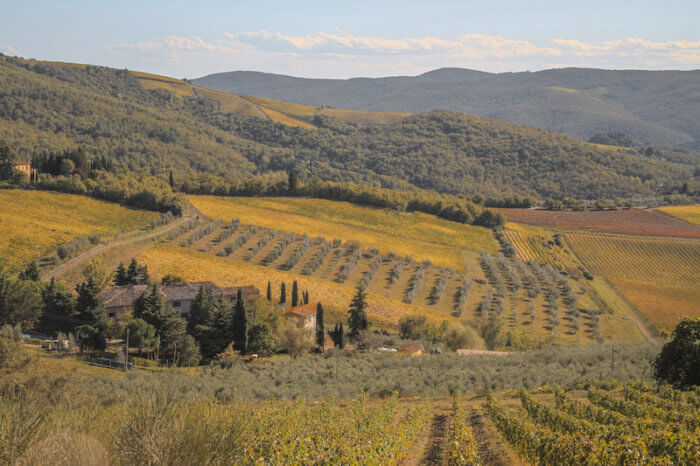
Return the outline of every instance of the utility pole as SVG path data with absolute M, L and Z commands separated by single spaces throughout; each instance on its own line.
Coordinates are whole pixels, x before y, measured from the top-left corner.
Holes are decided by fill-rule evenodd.
M 129 371 L 128 370 L 128 360 L 129 340 L 129 329 L 127 328 L 126 332 L 126 336 L 125 355 L 125 372 Z

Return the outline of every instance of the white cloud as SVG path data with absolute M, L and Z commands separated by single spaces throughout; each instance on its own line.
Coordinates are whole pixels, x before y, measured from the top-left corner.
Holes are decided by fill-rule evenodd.
M 527 40 L 475 33 L 468 33 L 449 39 L 429 36 L 398 39 L 355 35 L 338 30 L 300 35 L 290 35 L 262 30 L 257 32 L 225 33 L 221 39 L 211 42 L 199 37 L 180 37 L 172 35 L 141 43 L 124 43 L 107 46 L 108 51 L 123 58 L 152 64 L 152 71 L 175 71 L 191 76 L 236 69 L 249 69 L 313 77 L 339 77 L 414 74 L 436 68 L 450 66 L 473 68 L 489 71 L 537 70 L 551 67 L 553 63 L 562 66 L 580 66 L 610 68 L 673 68 L 690 69 L 700 67 L 700 41 L 683 40 L 671 41 L 653 41 L 641 38 L 629 38 L 592 43 L 585 42 L 575 39 L 553 38 L 540 45 Z
M 22 54 L 16 49 L 9 45 L 6 45 L 0 44 L 0 53 L 3 53 L 7 55 L 16 56 L 21 56 Z

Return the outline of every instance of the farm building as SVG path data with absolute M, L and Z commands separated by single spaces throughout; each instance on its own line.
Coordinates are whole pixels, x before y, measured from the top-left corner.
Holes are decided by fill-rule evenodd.
M 18 161 L 14 163 L 14 168 L 17 172 L 18 171 L 27 175 L 31 175 L 31 162 L 29 161 Z
M 313 331 L 316 327 L 316 317 L 317 315 L 316 306 L 312 304 L 306 304 L 298 306 L 283 311 L 284 318 L 292 318 L 296 320 L 298 327 L 305 328 Z
M 401 348 L 399 352 L 403 354 L 406 354 L 410 356 L 410 357 L 414 357 L 418 356 L 422 354 L 422 348 L 420 345 L 416 344 L 410 344 Z
M 183 316 L 189 314 L 192 302 L 201 288 L 204 287 L 210 290 L 214 296 L 223 296 L 231 304 L 235 303 L 239 288 L 244 299 L 259 295 L 259 290 L 254 286 L 250 285 L 239 287 L 220 287 L 209 281 L 184 283 L 180 285 L 158 286 L 157 290 L 163 297 L 166 303 L 180 312 Z M 118 286 L 102 291 L 100 295 L 104 303 L 106 311 L 110 317 L 118 317 L 123 315 L 132 308 L 134 301 L 143 294 L 149 292 L 149 285 L 127 285 Z

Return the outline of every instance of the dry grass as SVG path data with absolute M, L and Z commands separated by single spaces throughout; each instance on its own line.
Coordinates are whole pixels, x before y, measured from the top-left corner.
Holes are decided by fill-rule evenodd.
M 0 237 L 0 257 L 10 269 L 16 269 L 35 258 L 37 253 L 42 254 L 49 252 L 58 245 L 65 243 L 76 237 L 95 233 L 106 235 L 135 229 L 148 223 L 158 215 L 152 212 L 128 209 L 119 205 L 96 200 L 83 196 L 36 191 L 10 190 L 0 190 L 0 202 L 4 207 L 0 213 L 0 227 L 4 233 Z
M 691 223 L 695 225 L 700 225 L 700 205 L 688 205 L 684 206 L 669 206 L 657 208 L 657 210 L 681 219 L 687 222 Z
M 493 254 L 497 253 L 497 244 L 488 229 L 444 220 L 431 215 L 416 212 L 409 213 L 355 206 L 349 203 L 314 199 L 274 198 L 226 198 L 210 196 L 189 196 L 190 201 L 206 215 L 218 219 L 229 220 L 235 217 L 245 223 L 312 236 L 322 236 L 329 240 L 337 238 L 347 241 L 358 241 L 363 249 L 377 248 L 384 254 L 393 251 L 400 256 L 413 255 L 415 260 L 430 259 L 437 266 L 449 267 L 472 276 L 480 276 L 476 255 L 478 251 L 487 251 Z
M 664 285 L 660 285 L 647 282 L 623 279 L 613 279 L 614 284 L 637 309 L 660 331 L 670 334 L 683 316 L 700 316 L 700 288 Z
M 223 113 L 231 113 L 262 118 L 265 118 L 265 114 L 259 109 L 259 107 L 244 99 L 238 95 L 197 86 L 194 86 L 198 94 L 216 101 L 219 105 L 219 111 Z
M 392 112 L 377 112 L 328 108 L 323 108 L 317 114 L 327 115 L 344 121 L 367 124 L 390 124 L 401 120 L 406 117 L 411 115 L 410 113 Z
M 289 287 L 294 279 L 298 281 L 300 289 L 309 291 L 312 302 L 321 301 L 329 310 L 330 320 L 345 320 L 347 309 L 354 293 L 354 289 L 334 282 L 287 272 L 268 267 L 253 265 L 171 245 L 159 245 L 142 253 L 138 258 L 139 262 L 148 264 L 149 271 L 158 276 L 169 274 L 175 274 L 189 281 L 211 280 L 222 286 L 231 286 L 245 284 L 253 284 L 264 293 L 269 280 L 272 284 L 275 296 L 279 295 L 280 284 L 284 281 Z M 372 324 L 378 327 L 395 330 L 396 321 L 401 317 L 410 314 L 424 314 L 434 321 L 451 320 L 450 317 L 436 315 L 424 309 L 372 294 L 368 294 L 369 307 L 368 315 Z
M 318 128 L 306 122 L 292 117 L 284 113 L 261 106 L 261 110 L 273 121 L 275 122 L 284 124 L 288 126 L 299 127 L 307 129 L 314 130 Z
M 319 109 L 318 107 L 291 103 L 278 100 L 251 96 L 241 96 L 245 99 L 257 105 L 286 114 L 290 116 L 309 120 L 316 114 Z
M 181 80 L 176 78 L 166 76 L 158 75 L 150 73 L 138 71 L 128 71 L 138 79 L 140 78 L 145 79 L 167 81 L 174 83 L 185 83 Z
M 185 82 L 179 81 L 163 81 L 159 79 L 137 78 L 142 87 L 149 90 L 162 89 L 184 97 L 191 97 L 193 94 L 191 86 Z

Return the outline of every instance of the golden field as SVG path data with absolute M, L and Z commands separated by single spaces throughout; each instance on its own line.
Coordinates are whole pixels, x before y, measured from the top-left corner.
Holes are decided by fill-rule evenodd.
M 691 223 L 695 225 L 700 225 L 700 205 L 687 205 L 685 206 L 669 206 L 661 207 L 657 208 L 657 210 L 681 219 L 687 222 Z
M 700 316 L 700 290 L 697 286 L 689 287 L 661 285 L 640 281 L 621 279 L 614 279 L 613 283 L 638 310 L 661 332 L 670 334 L 683 316 Z
M 575 252 L 593 274 L 603 275 L 608 278 L 620 278 L 674 286 L 682 285 L 693 286 L 700 282 L 700 241 L 693 239 L 673 239 L 571 232 L 564 235 Z
M 76 237 L 95 233 L 106 235 L 135 229 L 148 223 L 159 215 L 153 212 L 128 209 L 119 205 L 96 200 L 83 196 L 37 191 L 11 190 L 0 190 L 0 202 L 4 207 L 0 212 L 0 227 L 4 233 L 0 236 L 0 257 L 10 269 L 16 269 L 35 258 L 37 254 L 45 254 L 60 244 L 66 243 Z
M 355 290 L 347 286 L 330 281 L 287 272 L 272 268 L 232 260 L 169 244 L 159 245 L 138 255 L 138 261 L 147 264 L 150 272 L 158 276 L 174 274 L 188 281 L 199 281 L 210 280 L 222 286 L 235 286 L 247 284 L 255 285 L 264 294 L 269 280 L 272 284 L 273 296 L 279 297 L 280 284 L 284 281 L 290 294 L 292 280 L 297 280 L 300 289 L 309 292 L 311 302 L 322 302 L 329 312 L 330 320 L 345 320 L 347 310 Z M 436 315 L 416 306 L 412 306 L 370 293 L 368 297 L 368 315 L 373 325 L 394 330 L 398 319 L 403 316 L 413 314 L 424 314 L 434 321 L 451 320 L 450 317 Z
M 209 217 L 227 221 L 237 217 L 245 223 L 312 236 L 322 236 L 329 240 L 337 238 L 347 241 L 357 241 L 363 249 L 376 248 L 383 254 L 393 251 L 400 256 L 411 255 L 417 260 L 429 259 L 437 266 L 453 268 L 471 277 L 480 275 L 477 259 L 478 250 L 497 254 L 497 243 L 488 229 L 444 220 L 431 215 L 415 212 L 410 213 L 356 206 L 351 203 L 313 199 L 279 198 L 229 198 L 210 196 L 188 196 L 193 205 Z

